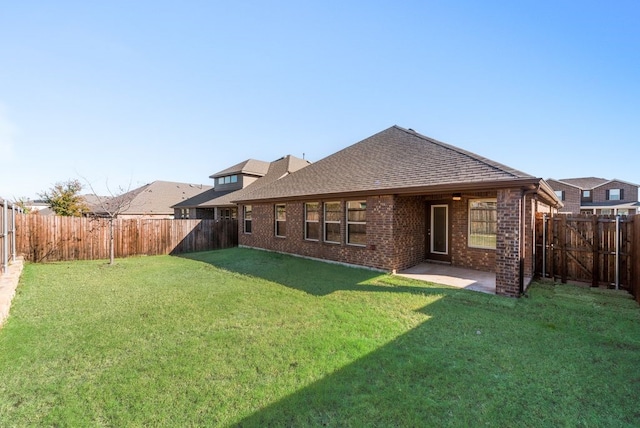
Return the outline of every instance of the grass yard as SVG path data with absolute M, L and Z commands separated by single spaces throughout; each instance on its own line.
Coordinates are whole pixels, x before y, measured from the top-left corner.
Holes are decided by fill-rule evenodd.
M 121 259 L 112 267 L 100 261 L 26 265 L 10 315 L 0 333 L 0 427 L 23 426 L 424 426 L 630 426 L 640 426 L 640 309 L 627 293 L 563 285 L 535 284 L 526 298 L 517 300 L 446 287 L 373 272 L 258 251 L 237 248 L 176 257 L 164 256 Z

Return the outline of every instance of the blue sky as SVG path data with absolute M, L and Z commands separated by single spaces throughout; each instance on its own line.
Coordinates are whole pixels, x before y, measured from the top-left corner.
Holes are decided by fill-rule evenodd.
M 90 182 L 98 193 L 139 186 L 155 180 L 213 184 L 209 175 L 248 158 L 270 161 L 289 154 L 315 161 L 395 124 L 416 131 L 543 178 L 596 176 L 640 183 L 640 4 L 635 1 L 350 1 L 62 1 L 2 2 L 0 12 L 0 198 L 34 197 L 59 182 L 74 178 Z

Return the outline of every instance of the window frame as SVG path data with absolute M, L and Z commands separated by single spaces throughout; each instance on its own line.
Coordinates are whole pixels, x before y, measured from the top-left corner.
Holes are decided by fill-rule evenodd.
M 351 238 L 350 227 L 352 225 L 365 225 L 364 237 L 365 235 L 365 242 L 367 237 L 366 228 L 367 221 L 366 220 L 367 203 L 366 199 L 364 200 L 354 200 L 346 201 L 345 204 L 346 228 L 346 244 L 351 246 L 366 247 L 366 241 L 364 244 L 351 242 L 350 236 Z M 349 221 L 349 213 L 352 211 L 359 211 L 365 213 L 365 221 Z M 350 209 L 349 206 L 350 203 L 355 203 L 364 204 L 364 208 L 356 209 Z
M 468 218 L 467 241 L 467 247 L 472 248 L 493 250 L 497 249 L 497 198 L 480 198 L 476 199 L 469 199 L 468 208 Z M 492 234 L 482 233 L 482 234 L 472 231 L 473 224 L 472 215 L 472 204 L 475 203 L 487 203 L 485 202 L 495 203 L 495 231 L 495 241 L 493 242 L 493 246 L 489 245 L 477 244 L 474 242 L 477 241 L 471 238 L 474 236 L 487 236 Z M 493 224 L 494 221 L 484 221 L 488 224 Z
M 274 233 L 275 237 L 282 238 L 286 238 L 286 204 L 274 204 Z M 282 208 L 281 212 L 284 214 L 284 219 L 279 219 L 278 216 L 279 212 L 278 208 L 280 207 Z M 281 234 L 281 224 L 284 224 L 284 234 Z
M 243 232 L 246 234 L 252 234 L 252 205 L 244 205 L 243 208 Z M 247 219 L 247 214 L 249 214 L 248 218 Z M 247 225 L 249 225 L 248 229 Z
M 340 201 L 328 201 L 323 203 L 323 234 L 323 242 L 327 243 L 336 244 L 341 244 L 341 227 L 342 209 L 342 205 Z M 333 241 L 328 239 L 327 236 L 329 229 L 327 226 L 329 224 L 338 224 L 338 234 L 339 236 L 338 241 Z M 331 204 L 337 204 L 338 208 L 338 220 L 328 220 L 327 211 L 327 206 Z
M 321 233 L 320 226 L 320 202 L 304 202 L 304 239 L 308 241 L 319 241 Z M 309 228 L 308 226 L 312 223 L 317 224 L 317 238 L 309 238 Z M 316 207 L 315 211 L 317 219 L 315 220 L 309 220 L 308 215 L 309 211 L 308 209 L 309 205 L 315 205 Z
M 607 200 L 612 201 L 619 201 L 623 200 L 623 192 L 621 188 L 616 188 L 614 189 L 608 189 L 607 192 Z M 615 190 L 617 197 L 615 198 L 612 197 L 612 192 L 614 192 Z

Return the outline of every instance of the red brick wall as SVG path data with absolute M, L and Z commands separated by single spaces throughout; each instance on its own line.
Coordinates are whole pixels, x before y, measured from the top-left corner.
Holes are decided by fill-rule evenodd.
M 452 265 L 491 272 L 495 270 L 495 250 L 491 249 L 473 248 L 468 246 L 468 239 L 469 225 L 468 221 L 469 213 L 469 200 L 477 198 L 496 198 L 496 193 L 478 193 L 472 197 L 465 197 L 458 201 L 452 201 L 450 206 L 451 212 L 451 247 Z
M 396 269 L 401 270 L 416 265 L 423 261 L 425 256 L 426 232 L 425 202 L 424 197 L 418 196 L 412 197 L 396 197 L 395 202 L 395 213 L 394 231 L 396 258 Z
M 555 180 L 548 180 L 548 184 L 552 187 L 554 191 L 564 191 L 564 195 L 565 199 L 561 201 L 565 206 L 559 211 L 563 212 L 580 214 L 581 198 L 581 191 L 580 189 Z
M 497 197 L 498 221 L 497 227 L 498 229 L 497 235 L 496 252 L 496 293 L 515 297 L 519 296 L 520 248 L 519 249 L 520 227 L 520 205 L 522 192 L 518 189 L 498 190 Z
M 392 195 L 371 197 L 367 197 L 367 245 L 364 247 L 346 244 L 345 200 L 341 200 L 342 209 L 341 222 L 341 244 L 325 243 L 322 238 L 318 241 L 304 240 L 304 202 L 286 202 L 286 238 L 275 237 L 274 228 L 274 204 L 254 204 L 252 214 L 252 234 L 244 234 L 241 226 L 239 237 L 239 245 L 253 247 L 352 264 L 360 265 L 387 270 L 397 269 L 395 262 L 395 250 L 393 238 L 393 221 L 394 199 Z M 305 202 L 332 202 L 336 199 L 310 200 Z M 323 212 L 320 216 L 321 231 L 323 228 Z

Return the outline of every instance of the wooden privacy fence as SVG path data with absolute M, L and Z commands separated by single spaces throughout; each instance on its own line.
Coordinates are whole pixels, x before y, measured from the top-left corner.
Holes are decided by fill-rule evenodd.
M 536 274 L 542 277 L 554 278 L 564 283 L 569 280 L 589 283 L 595 287 L 602 286 L 629 290 L 640 303 L 640 214 L 628 217 L 560 214 L 552 217 L 537 213 L 536 220 Z
M 226 248 L 238 246 L 237 220 L 218 220 L 123 219 L 114 219 L 114 253 L 117 258 L 139 255 L 175 254 Z M 18 218 L 16 234 L 17 250 L 27 260 L 34 262 L 109 259 L 109 219 L 34 215 L 25 215 Z
M 10 261 L 15 260 L 17 255 L 16 240 L 16 219 L 24 216 L 22 209 L 6 200 L 0 199 L 0 273 L 6 272 Z

